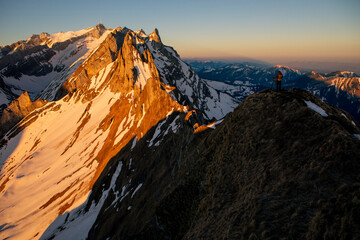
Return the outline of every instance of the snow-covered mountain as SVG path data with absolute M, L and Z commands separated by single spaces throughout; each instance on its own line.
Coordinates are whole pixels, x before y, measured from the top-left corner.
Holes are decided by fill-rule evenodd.
M 274 87 L 273 78 L 279 70 L 284 76 L 282 84 L 284 88 L 301 88 L 309 91 L 326 102 L 348 111 L 360 122 L 360 77 L 353 72 L 343 71 L 322 74 L 315 71 L 307 72 L 302 71 L 283 65 L 277 65 L 272 67 L 250 63 L 243 63 L 235 64 L 207 61 L 187 61 L 190 65 L 202 79 L 220 91 L 228 94 L 241 101 L 251 94 L 262 89 Z
M 232 97 L 205 84 L 186 63 L 182 61 L 174 49 L 163 44 L 157 30 L 147 36 L 142 30 L 136 32 L 126 28 L 107 29 L 101 25 L 94 28 L 62 34 L 33 36 L 25 42 L 21 42 L 2 49 L 1 65 L 5 83 L 16 93 L 26 89 L 32 97 L 38 96 L 46 100 L 27 115 L 6 133 L 0 144 L 0 213 L 0 237 L 6 239 L 37 239 L 59 215 L 72 210 L 84 203 L 95 181 L 101 174 L 108 161 L 115 155 L 131 140 L 135 143 L 160 121 L 166 121 L 175 112 L 187 112 L 189 123 L 196 128 L 202 124 L 222 118 L 238 104 Z M 176 132 L 176 126 L 168 129 L 167 132 Z M 11 112 L 10 106 L 3 111 Z
M 107 36 L 112 31 L 99 24 L 95 27 L 85 29 L 80 31 L 52 34 L 43 33 L 39 35 L 33 35 L 25 41 L 20 41 L 16 43 L 6 46 L 0 48 L 0 72 L 6 85 L 10 88 L 13 93 L 19 96 L 23 91 L 27 91 L 32 99 L 36 99 L 46 87 L 55 89 L 54 91 L 46 90 L 41 96 L 43 99 L 52 100 L 57 87 L 66 81 L 66 80 L 90 54 Z M 47 86 L 52 82 L 52 86 Z M 53 85 L 56 81 L 56 86 Z

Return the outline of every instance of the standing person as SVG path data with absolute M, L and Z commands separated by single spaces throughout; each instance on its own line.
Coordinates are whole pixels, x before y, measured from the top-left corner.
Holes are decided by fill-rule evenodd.
M 283 75 L 279 70 L 276 76 L 276 81 L 277 79 L 276 83 L 277 91 L 281 91 L 281 81 L 283 77 Z

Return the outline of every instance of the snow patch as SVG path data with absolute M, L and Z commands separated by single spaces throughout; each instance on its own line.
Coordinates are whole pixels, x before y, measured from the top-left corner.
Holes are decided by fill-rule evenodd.
M 360 140 L 360 134 L 353 134 L 354 136 Z
M 148 79 L 153 77 L 152 76 L 152 75 L 148 64 L 143 62 L 140 57 L 139 53 L 136 51 L 134 51 L 133 54 L 134 63 L 134 67 L 137 69 L 138 75 L 135 84 L 137 86 L 142 90 L 143 90 L 145 86 Z
M 128 116 L 123 119 L 118 128 L 116 136 L 114 143 L 114 145 L 118 144 L 123 138 L 124 137 L 126 133 L 128 133 L 133 126 L 135 118 L 135 114 L 133 115 L 131 115 L 132 106 L 129 111 Z
M 172 122 L 167 129 L 164 134 L 164 136 L 167 135 L 169 130 L 171 129 L 173 133 L 176 133 L 177 130 L 180 126 L 176 124 L 177 119 L 179 119 L 179 116 L 177 116 Z
M 111 62 L 105 67 L 99 71 L 98 75 L 93 76 L 91 80 L 91 85 L 90 83 L 89 89 L 93 89 L 98 90 L 101 85 L 103 84 L 109 73 L 114 63 L 115 62 Z
M 137 191 L 142 187 L 143 183 L 140 183 L 136 188 L 133 193 L 132 192 L 131 198 L 133 198 Z
M 216 121 L 206 126 L 213 129 L 217 128 L 215 127 L 222 122 L 223 122 L 224 119 L 223 119 Z
M 150 141 L 149 145 L 147 146 L 151 147 L 154 143 L 154 140 L 159 136 L 161 132 L 161 128 L 166 121 L 167 120 L 163 120 L 162 122 L 158 124 L 157 129 L 156 127 L 155 132 L 151 140 Z
M 136 135 L 132 143 L 131 150 L 133 150 L 136 145 L 137 141 L 137 137 Z
M 328 117 L 328 114 L 320 107 L 314 103 L 310 101 L 306 101 L 306 100 L 304 101 L 309 108 L 318 113 L 323 117 Z

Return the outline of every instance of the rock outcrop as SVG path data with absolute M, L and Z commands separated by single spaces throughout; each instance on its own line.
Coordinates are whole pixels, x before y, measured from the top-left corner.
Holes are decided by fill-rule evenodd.
M 14 126 L 22 119 L 27 115 L 34 110 L 43 106 L 47 103 L 47 101 L 39 99 L 33 102 L 30 98 L 27 92 L 25 91 L 24 93 L 20 95 L 17 99 L 10 103 L 8 107 L 4 109 L 1 115 L 0 116 L 0 138 L 2 138 L 6 132 L 12 128 Z
M 150 41 L 154 41 L 158 43 L 162 43 L 161 40 L 158 29 L 156 27 L 153 32 L 154 33 L 152 33 L 149 35 Z

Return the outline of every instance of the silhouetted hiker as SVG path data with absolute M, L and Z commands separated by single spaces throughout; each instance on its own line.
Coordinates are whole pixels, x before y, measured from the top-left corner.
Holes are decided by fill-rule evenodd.
M 280 91 L 281 89 L 281 81 L 283 77 L 283 75 L 279 70 L 276 76 L 276 85 L 277 91 Z

